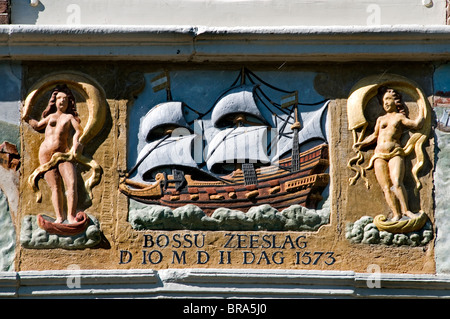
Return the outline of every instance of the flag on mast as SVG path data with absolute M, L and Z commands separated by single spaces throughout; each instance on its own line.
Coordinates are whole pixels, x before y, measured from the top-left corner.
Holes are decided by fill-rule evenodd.
M 281 108 L 287 108 L 294 105 L 297 105 L 298 101 L 298 91 L 294 91 L 296 92 L 283 96 L 281 99 Z
M 167 72 L 165 72 L 158 74 L 158 75 L 151 79 L 151 84 L 152 88 L 155 93 L 163 89 L 168 89 L 170 86 L 170 81 Z

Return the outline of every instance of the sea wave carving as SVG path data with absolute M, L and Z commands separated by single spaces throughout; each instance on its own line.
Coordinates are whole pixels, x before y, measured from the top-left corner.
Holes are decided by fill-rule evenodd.
M 406 233 L 399 233 L 395 234 L 385 231 L 380 231 L 374 223 L 374 218 L 368 216 L 364 216 L 355 222 L 347 224 L 346 229 L 346 239 L 352 243 L 371 244 L 377 244 L 397 246 L 401 246 L 403 245 L 416 247 L 417 246 L 423 246 L 427 244 L 432 240 L 434 236 L 431 222 L 428 219 L 423 228 L 417 231 Z
M 293 205 L 285 209 L 280 212 L 276 209 L 267 204 L 253 207 L 246 213 L 236 210 L 229 209 L 224 207 L 216 209 L 210 217 L 205 214 L 199 207 L 191 204 L 174 209 L 168 207 L 156 205 L 145 205 L 131 200 L 128 220 L 134 230 L 212 230 L 245 231 L 261 230 L 276 231 L 317 231 L 321 225 L 329 223 L 329 207 L 325 204 L 322 209 L 309 209 L 299 205 Z
M 34 249 L 51 249 L 56 248 L 69 249 L 82 249 L 96 247 L 101 241 L 102 237 L 98 220 L 88 213 L 90 223 L 85 231 L 79 234 L 70 236 L 63 236 L 55 234 L 49 234 L 38 226 L 37 221 L 37 216 L 33 215 L 27 215 L 23 217 L 21 229 L 20 242 L 25 248 Z

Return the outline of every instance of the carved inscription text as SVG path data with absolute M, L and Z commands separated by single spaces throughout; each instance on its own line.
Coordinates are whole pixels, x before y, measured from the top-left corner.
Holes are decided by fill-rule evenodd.
M 249 265 L 280 265 L 291 259 L 295 265 L 330 266 L 336 262 L 336 256 L 334 251 L 315 251 L 308 249 L 308 239 L 306 235 L 294 234 L 276 234 L 224 233 L 222 244 L 215 250 L 209 250 L 205 234 L 180 233 L 164 234 L 144 234 L 143 243 L 139 257 L 128 250 L 120 250 L 119 264 L 128 264 L 136 257 L 142 265 L 154 265 L 167 262 L 173 265 L 186 265 L 188 259 L 199 265 L 214 263 L 220 265 L 234 264 Z

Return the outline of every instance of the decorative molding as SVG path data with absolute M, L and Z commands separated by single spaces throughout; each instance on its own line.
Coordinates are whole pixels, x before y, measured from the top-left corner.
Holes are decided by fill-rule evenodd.
M 383 274 L 365 273 L 355 273 L 351 271 L 266 270 L 242 269 L 221 270 L 217 269 L 167 269 L 158 271 L 133 269 L 135 270 L 77 270 L 2 272 L 0 276 L 0 297 L 13 298 L 59 298 L 63 297 L 106 298 L 134 297 L 141 298 L 182 298 L 186 297 L 211 298 L 301 298 L 309 297 L 326 298 L 426 298 L 448 297 L 450 293 L 450 276 L 443 276 L 412 274 Z M 369 288 L 375 279 L 379 281 L 380 288 Z M 77 282 L 79 287 L 69 288 L 68 284 Z
M 0 55 L 3 59 L 24 60 L 113 60 L 145 60 L 179 62 L 270 61 L 362 61 L 435 60 L 448 59 L 450 55 L 450 26 L 440 26 L 404 25 L 367 27 L 363 26 L 272 27 L 218 28 L 187 26 L 95 26 L 85 25 L 81 26 L 47 25 L 42 26 L 26 25 L 0 25 Z

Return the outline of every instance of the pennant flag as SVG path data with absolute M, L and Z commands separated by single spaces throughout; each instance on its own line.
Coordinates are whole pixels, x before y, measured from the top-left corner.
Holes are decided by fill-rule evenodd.
M 282 97 L 281 100 L 281 108 L 286 108 L 297 104 L 298 102 L 298 91 L 295 91 L 295 92 Z
M 166 72 L 164 72 L 154 77 L 151 81 L 151 85 L 154 92 L 157 92 L 163 89 L 164 89 L 168 88 L 170 84 L 169 79 L 169 78 Z

